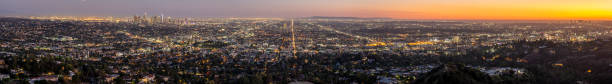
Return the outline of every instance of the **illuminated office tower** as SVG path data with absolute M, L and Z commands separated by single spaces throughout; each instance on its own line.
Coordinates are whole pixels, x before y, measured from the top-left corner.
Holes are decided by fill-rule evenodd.
M 143 15 L 140 19 L 142 20 L 141 23 L 146 23 L 150 22 L 148 18 L 147 17 L 147 12 L 144 12 L 144 17 Z
M 184 25 L 190 24 L 189 23 L 188 18 L 185 18 L 184 21 Z
M 131 21 L 135 24 L 137 24 L 141 22 L 140 16 L 133 16 L 133 21 Z
M 144 14 L 142 18 L 143 19 L 147 19 L 147 12 L 144 12 Z
M 162 23 L 166 22 L 164 20 L 164 14 L 162 12 L 161 17 L 161 23 Z
M 159 17 L 157 16 L 150 16 L 152 17 L 147 17 L 149 18 L 145 20 L 148 20 L 146 22 L 147 24 L 151 24 L 155 23 L 157 18 Z

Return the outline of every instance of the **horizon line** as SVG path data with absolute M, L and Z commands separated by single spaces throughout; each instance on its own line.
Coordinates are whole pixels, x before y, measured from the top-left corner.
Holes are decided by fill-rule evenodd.
M 377 19 L 398 20 L 421 20 L 442 21 L 491 21 L 576 21 L 580 20 L 589 21 L 612 21 L 612 19 L 463 19 L 465 18 L 459 19 L 424 19 L 406 18 L 402 18 L 382 17 L 369 17 L 349 16 L 280 16 L 276 17 L 268 16 L 221 16 L 170 16 L 166 15 L 164 16 L 170 17 L 191 18 L 301 18 L 322 17 L 329 17 L 334 18 L 338 17 L 342 18 L 346 18 L 367 19 Z M 132 17 L 130 16 L 92 16 L 86 15 L 72 16 L 68 15 L 58 16 L 45 16 L 31 15 L 29 16 L 0 16 L 0 18 L 11 17 L 17 17 L 21 18 L 30 17 Z M 139 15 L 131 15 L 134 16 L 141 16 Z

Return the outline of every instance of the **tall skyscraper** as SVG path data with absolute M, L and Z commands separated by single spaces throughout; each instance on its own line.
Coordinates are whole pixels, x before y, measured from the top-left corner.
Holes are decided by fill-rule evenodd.
M 164 14 L 162 12 L 161 14 L 161 23 L 165 23 L 164 18 Z
M 150 18 L 149 24 L 152 24 L 160 22 L 160 20 L 159 16 L 154 16 Z
M 143 18 L 146 19 L 147 17 L 147 12 L 144 12 L 144 14 Z
M 133 21 L 131 21 L 135 24 L 136 24 L 140 23 L 140 19 L 141 21 L 140 16 L 133 16 Z
M 147 19 L 148 13 L 146 12 L 144 12 L 144 16 L 141 17 L 141 21 L 142 19 L 141 23 L 146 23 L 150 22 L 148 18 Z

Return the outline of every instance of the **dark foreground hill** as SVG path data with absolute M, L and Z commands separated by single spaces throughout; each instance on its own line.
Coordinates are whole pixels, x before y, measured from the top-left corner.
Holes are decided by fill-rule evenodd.
M 493 83 L 492 79 L 486 74 L 475 69 L 470 68 L 463 65 L 457 64 L 447 64 L 434 69 L 420 78 L 413 82 L 413 84 L 488 84 Z

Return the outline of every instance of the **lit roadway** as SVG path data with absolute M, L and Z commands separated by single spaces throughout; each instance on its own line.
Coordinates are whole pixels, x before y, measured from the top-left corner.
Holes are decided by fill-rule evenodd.
M 316 25 L 320 27 L 318 28 L 324 29 L 322 30 L 330 31 L 345 35 L 360 39 L 364 39 L 369 41 L 370 42 L 379 42 L 375 40 L 368 37 L 361 36 L 348 33 L 342 31 L 336 30 L 330 27 L 325 26 L 318 24 Z

